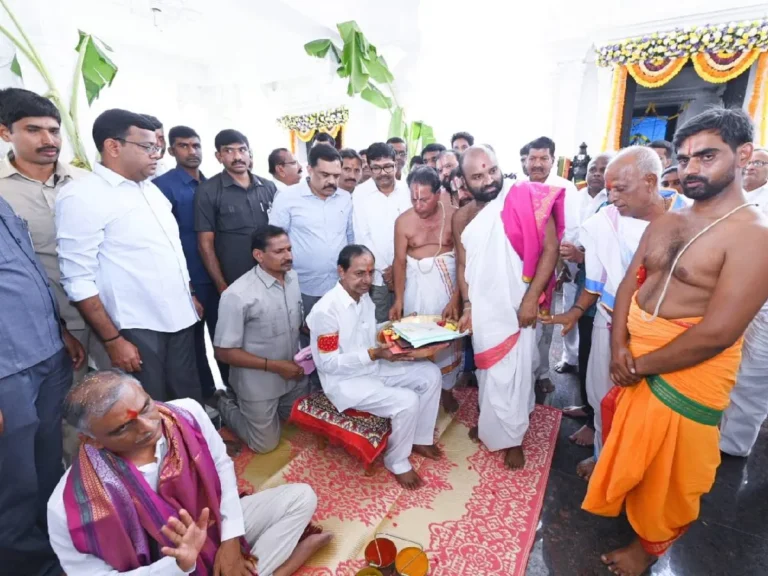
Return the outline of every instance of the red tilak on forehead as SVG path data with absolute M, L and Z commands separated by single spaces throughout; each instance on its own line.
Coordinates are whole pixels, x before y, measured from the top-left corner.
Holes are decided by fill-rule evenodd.
M 137 419 L 138 415 L 138 411 L 132 409 L 128 409 L 127 411 L 127 415 L 129 419 L 133 420 Z
M 482 164 L 482 168 L 485 168 L 487 166 L 484 164 Z

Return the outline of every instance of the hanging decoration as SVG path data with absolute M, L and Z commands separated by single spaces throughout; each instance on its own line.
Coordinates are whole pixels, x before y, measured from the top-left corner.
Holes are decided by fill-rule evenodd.
M 598 65 L 605 67 L 638 63 L 658 58 L 668 58 L 673 59 L 705 52 L 732 54 L 756 50 L 760 52 L 768 51 L 768 17 L 752 21 L 736 22 L 683 28 L 677 28 L 671 31 L 627 39 L 597 48 Z
M 768 52 L 762 52 L 758 60 L 754 81 L 747 108 L 748 114 L 755 121 L 756 134 L 760 136 L 760 142 L 762 146 L 768 146 L 768 91 L 766 88 L 766 82 L 768 82 Z
M 624 103 L 626 90 L 627 72 L 627 66 L 616 66 L 614 70 L 608 117 L 601 148 L 603 151 L 616 150 L 620 150 L 622 124 L 624 112 Z
M 648 88 L 657 88 L 667 83 L 678 74 L 689 60 L 688 55 L 680 58 L 675 58 L 661 57 L 626 65 L 627 70 L 639 85 Z
M 344 106 L 333 109 L 309 114 L 293 115 L 287 115 L 280 118 L 276 121 L 285 129 L 291 131 L 295 131 L 297 137 L 304 142 L 310 141 L 317 131 L 326 132 L 330 134 L 335 138 L 342 126 L 348 122 L 349 118 L 349 110 Z
M 731 53 L 720 52 L 716 53 L 705 52 L 696 54 L 692 57 L 695 70 L 701 78 L 711 83 L 725 83 L 737 77 L 745 71 L 748 70 L 761 54 L 758 50 L 750 50 Z

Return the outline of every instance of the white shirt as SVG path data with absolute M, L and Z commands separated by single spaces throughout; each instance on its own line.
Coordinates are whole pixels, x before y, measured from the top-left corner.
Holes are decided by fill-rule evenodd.
M 591 216 L 597 212 L 600 207 L 608 200 L 608 193 L 604 188 L 593 197 L 590 196 L 587 187 L 577 191 L 576 194 L 572 195 L 573 200 L 570 204 L 566 206 L 566 220 L 568 220 L 568 209 L 570 208 L 573 212 L 571 219 L 577 221 L 580 230 L 581 225 Z M 572 241 L 575 245 L 580 245 L 578 231 Z
M 66 574 L 81 576 L 116 576 L 120 574 L 135 576 L 173 576 L 191 573 L 194 567 L 188 572 L 181 571 L 173 557 L 165 557 L 148 566 L 125 572 L 119 573 L 98 557 L 80 552 L 75 548 L 69 531 L 63 497 L 65 484 L 71 469 L 68 469 L 54 490 L 48 503 L 47 512 L 50 542 Z M 191 398 L 168 402 L 186 410 L 198 421 L 220 478 L 222 492 L 220 509 L 222 520 L 222 541 L 241 536 L 245 533 L 244 523 L 233 462 L 227 454 L 225 445 L 201 405 Z M 161 464 L 168 450 L 165 437 L 161 437 L 156 446 L 156 461 L 139 467 L 139 471 L 152 489 L 156 491 Z
M 411 208 L 410 190 L 405 182 L 396 180 L 394 191 L 388 196 L 380 192 L 376 186 L 375 182 L 372 178 L 356 188 L 352 196 L 353 204 L 353 223 L 355 243 L 364 245 L 374 254 L 376 271 L 374 275 L 373 283 L 381 287 L 384 283 L 382 274 L 383 270 L 392 265 L 394 260 L 394 228 L 395 222 L 399 215 Z
M 279 193 L 288 188 L 290 187 L 276 178 L 272 178 L 272 180 L 276 187 L 277 191 L 277 193 Z
M 357 302 L 338 284 L 317 302 L 307 318 L 307 324 L 310 330 L 313 358 L 324 390 L 339 411 L 343 411 L 353 406 L 369 392 L 355 379 L 365 375 L 379 375 L 382 361 L 372 361 L 369 356 L 367 350 L 376 346 L 376 336 L 375 305 L 367 293 Z M 322 352 L 318 346 L 318 338 L 338 335 L 338 348 L 330 352 Z M 387 375 L 393 375 L 398 367 L 404 373 L 404 366 L 397 367 L 393 362 L 387 369 Z
M 157 164 L 155 174 L 149 180 L 153 180 L 163 175 L 168 172 L 176 166 L 170 166 L 166 163 L 165 159 L 161 159 Z
M 55 212 L 58 250 L 62 284 L 71 301 L 76 302 L 98 295 L 108 314 L 118 329 L 145 329 L 169 333 L 177 332 L 190 326 L 198 320 L 190 292 L 188 271 L 180 240 L 178 224 L 171 211 L 171 204 L 157 187 L 149 181 L 137 183 L 128 180 L 100 164 L 96 164 L 93 173 L 65 186 L 57 197 Z
M 768 214 L 768 182 L 762 186 L 750 192 L 744 192 L 748 202 L 757 204 L 759 209 Z

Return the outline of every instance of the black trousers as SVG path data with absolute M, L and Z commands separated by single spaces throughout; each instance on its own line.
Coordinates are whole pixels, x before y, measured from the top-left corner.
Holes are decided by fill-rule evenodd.
M 588 361 L 591 349 L 591 344 L 594 320 L 594 317 L 585 315 L 578 320 L 579 345 L 578 356 L 578 369 L 581 397 L 584 410 L 587 414 L 587 426 L 594 429 L 594 409 L 589 405 L 586 386 L 587 370 Z
M 142 361 L 141 371 L 131 374 L 137 378 L 150 396 L 156 401 L 165 401 L 183 398 L 192 398 L 202 403 L 202 393 L 196 358 L 195 343 L 195 324 L 176 333 L 168 333 L 142 329 L 127 329 L 120 331 L 123 337 L 137 347 Z
M 208 361 L 205 342 L 205 332 L 206 326 L 212 343 L 214 340 L 216 327 L 218 319 L 218 310 L 220 297 L 214 285 L 210 283 L 203 284 L 193 284 L 196 296 L 204 308 L 203 319 L 195 325 L 195 342 L 197 362 L 203 397 L 207 399 L 213 396 L 216 390 L 213 376 Z M 228 387 L 229 365 L 217 361 L 218 368 L 224 385 Z

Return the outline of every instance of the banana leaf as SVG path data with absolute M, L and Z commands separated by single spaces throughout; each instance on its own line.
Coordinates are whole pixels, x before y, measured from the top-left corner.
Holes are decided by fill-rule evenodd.
M 97 98 L 104 87 L 111 85 L 118 71 L 117 67 L 105 53 L 113 51 L 109 46 L 95 37 L 79 30 L 79 41 L 75 49 L 82 55 L 82 65 L 81 72 L 86 90 L 86 94 L 89 105 Z

